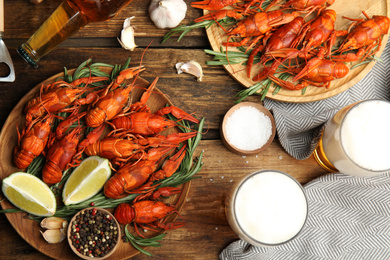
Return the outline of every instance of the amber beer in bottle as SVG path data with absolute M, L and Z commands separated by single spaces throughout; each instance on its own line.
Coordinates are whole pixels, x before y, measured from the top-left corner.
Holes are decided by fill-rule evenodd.
M 27 42 L 23 44 L 18 48 L 18 52 L 28 63 L 34 67 L 38 67 L 37 62 L 54 48 L 76 32 L 88 23 L 109 20 L 119 13 L 122 9 L 128 5 L 132 0 L 65 0 L 44 23 L 31 37 Z

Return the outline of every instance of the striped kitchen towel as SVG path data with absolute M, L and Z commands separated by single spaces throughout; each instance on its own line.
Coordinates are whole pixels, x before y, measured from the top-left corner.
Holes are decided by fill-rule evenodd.
M 308 158 L 312 153 L 318 144 L 325 122 L 343 107 L 350 104 L 361 100 L 372 99 L 381 99 L 390 100 L 390 44 L 387 44 L 381 56 L 382 62 L 377 62 L 369 73 L 365 77 L 352 87 L 342 93 L 330 98 L 316 102 L 302 103 L 289 103 L 277 101 L 269 99 L 264 99 L 264 105 L 267 109 L 271 110 L 274 116 L 279 140 L 284 149 L 292 156 L 297 159 L 302 160 Z
M 390 260 L 390 174 L 388 173 L 368 178 L 360 178 L 336 173 L 322 176 L 310 182 L 304 186 L 309 205 L 309 213 L 307 221 L 301 233 L 293 240 L 283 245 L 272 247 L 259 247 L 253 246 L 241 240 L 236 241 L 231 244 L 220 253 L 220 260 L 227 260 L 249 259 L 258 260 Z

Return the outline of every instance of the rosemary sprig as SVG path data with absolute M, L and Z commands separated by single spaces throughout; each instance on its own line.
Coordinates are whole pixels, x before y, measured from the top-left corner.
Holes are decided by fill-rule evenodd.
M 154 255 L 144 249 L 140 246 L 150 247 L 148 246 L 156 247 L 160 247 L 161 245 L 160 241 L 167 235 L 165 234 L 161 234 L 151 238 L 140 238 L 133 235 L 128 231 L 128 225 L 126 225 L 125 228 L 125 233 L 126 241 L 131 243 L 134 247 L 142 253 L 148 256 L 152 256 Z
M 250 51 L 246 53 L 242 52 L 230 51 L 227 52 L 222 50 L 219 52 L 211 50 L 205 49 L 204 52 L 210 55 L 214 55 L 214 57 L 212 61 L 206 61 L 206 64 L 216 66 L 220 65 L 239 64 L 245 64 L 247 61 L 249 57 L 250 53 Z M 260 57 L 256 56 L 253 63 L 255 64 L 260 61 Z
M 20 209 L 15 208 L 13 209 L 4 209 L 0 210 L 0 213 L 11 213 L 22 212 L 22 210 Z
M 41 175 L 42 169 L 44 165 L 45 161 L 45 157 L 41 154 L 35 158 L 34 159 L 28 167 L 27 166 L 26 172 L 31 174 L 37 177 L 40 177 Z
M 269 86 L 272 82 L 270 79 L 266 79 L 262 81 L 258 83 L 257 83 L 250 87 L 246 89 L 239 91 L 236 95 L 236 97 L 240 97 L 235 101 L 233 102 L 238 103 L 240 103 L 241 102 L 249 96 L 253 95 L 254 94 L 260 94 L 264 93 L 264 95 L 262 95 L 262 101 L 265 97 L 265 93 L 266 94 L 265 90 L 269 88 Z
M 164 35 L 163 39 L 161 43 L 163 43 L 169 39 L 172 36 L 176 34 L 180 33 L 180 35 L 177 40 L 178 42 L 189 32 L 194 29 L 203 28 L 207 28 L 216 22 L 213 20 L 206 20 L 208 21 L 204 21 L 196 23 L 191 23 L 188 25 L 181 25 L 177 27 L 172 29 L 165 35 Z
M 363 65 L 369 63 L 373 61 L 382 62 L 384 61 L 378 57 L 377 58 L 374 54 L 374 56 L 372 56 L 372 59 L 366 60 L 355 65 L 351 67 L 351 70 Z
M 187 25 L 181 25 L 177 27 L 172 29 L 165 35 L 164 35 L 163 39 L 161 43 L 163 43 L 169 39 L 172 36 L 176 34 L 180 34 L 180 35 L 177 40 L 178 43 L 187 33 L 194 29 L 204 28 L 208 29 L 211 26 L 217 22 L 214 20 L 203 20 L 205 21 L 197 22 L 198 23 L 193 22 Z M 216 21 L 221 25 L 225 25 L 228 26 L 233 24 L 237 21 L 235 19 L 228 17 L 224 18 Z

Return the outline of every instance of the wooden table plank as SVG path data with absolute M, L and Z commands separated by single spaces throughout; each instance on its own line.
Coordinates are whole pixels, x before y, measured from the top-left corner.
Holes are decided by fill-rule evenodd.
M 160 29 L 155 26 L 148 13 L 148 8 L 150 1 L 134 0 L 115 17 L 108 21 L 90 23 L 80 30 L 73 36 L 74 38 L 95 37 L 118 37 L 123 27 L 123 20 L 129 17 L 136 16 L 131 22 L 131 25 L 136 27 L 135 32 L 135 37 L 162 37 L 171 29 Z M 7 38 L 19 38 L 28 39 L 43 23 L 60 4 L 63 1 L 54 1 L 44 0 L 40 5 L 35 5 L 26 0 L 14 0 L 10 1 L 5 1 L 5 33 Z M 189 7 L 191 0 L 185 0 L 187 7 L 186 17 L 181 24 L 188 24 L 196 18 L 202 15 L 202 10 Z M 204 38 L 205 34 L 204 30 L 194 30 L 187 35 L 190 36 L 196 36 Z

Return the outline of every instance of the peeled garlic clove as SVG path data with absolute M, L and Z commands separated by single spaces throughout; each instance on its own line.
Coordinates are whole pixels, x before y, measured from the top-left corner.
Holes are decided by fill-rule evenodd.
M 67 225 L 67 221 L 64 219 L 57 217 L 49 217 L 43 219 L 40 224 L 42 228 L 49 229 L 59 229 L 64 228 L 64 225 Z
M 203 76 L 203 71 L 201 66 L 198 62 L 191 60 L 193 61 L 185 62 L 181 62 L 176 64 L 177 73 L 180 74 L 184 72 L 195 76 L 196 78 L 197 76 L 197 81 L 201 81 Z
M 63 231 L 63 229 L 55 229 L 49 230 L 49 229 L 44 232 L 40 231 L 42 235 L 47 242 L 51 244 L 59 243 L 65 239 L 65 235 Z
M 134 51 L 135 48 L 138 47 L 135 43 L 134 38 L 134 27 L 132 26 L 130 26 L 130 21 L 136 16 L 132 16 L 132 17 L 125 19 L 122 31 L 121 32 L 121 39 L 117 38 L 122 47 L 123 48 L 127 50 Z

